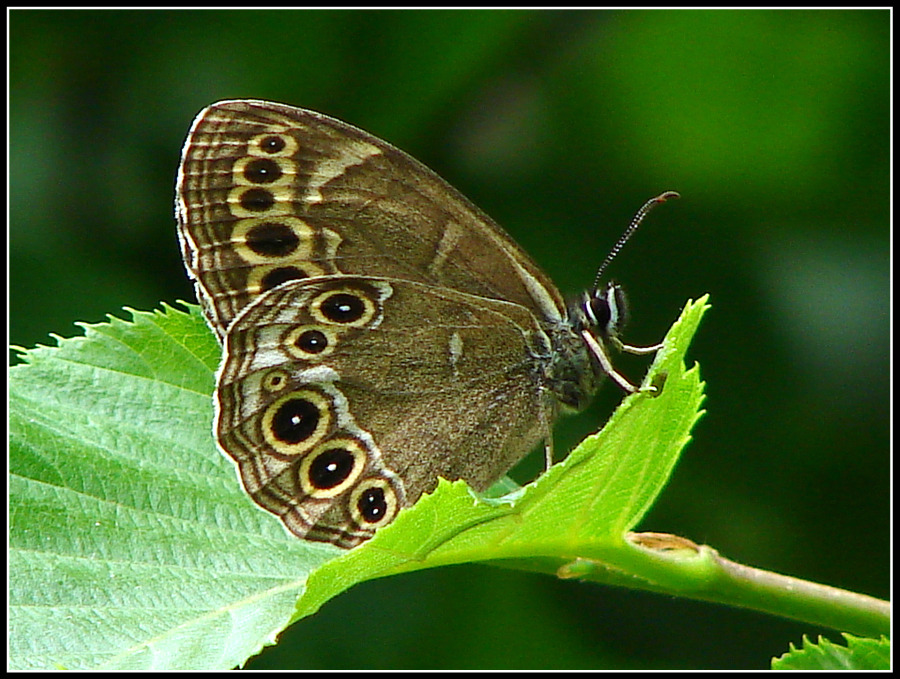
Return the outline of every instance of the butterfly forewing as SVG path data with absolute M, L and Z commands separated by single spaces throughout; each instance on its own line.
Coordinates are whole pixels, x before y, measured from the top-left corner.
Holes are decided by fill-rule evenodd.
M 287 280 L 334 274 L 383 276 L 420 282 L 520 304 L 553 321 L 563 316 L 563 301 L 549 280 L 502 229 L 428 168 L 392 146 L 352 126 L 311 111 L 266 102 L 229 100 L 209 107 L 197 116 L 184 148 L 177 189 L 177 210 L 183 255 L 211 325 L 221 338 L 238 312 L 255 297 Z

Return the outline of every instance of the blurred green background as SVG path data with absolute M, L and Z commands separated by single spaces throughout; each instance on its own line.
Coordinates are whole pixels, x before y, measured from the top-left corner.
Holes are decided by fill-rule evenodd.
M 10 15 L 10 342 L 27 347 L 80 333 L 74 321 L 97 322 L 127 306 L 145 310 L 193 297 L 178 254 L 172 210 L 173 184 L 181 146 L 194 114 L 218 98 L 264 98 L 323 111 L 383 137 L 431 166 L 505 226 L 568 294 L 590 285 L 595 269 L 643 201 L 664 189 L 677 189 L 684 197 L 657 209 L 608 272 L 628 288 L 633 313 L 625 341 L 647 345 L 661 338 L 687 298 L 710 293 L 713 306 L 691 351 L 707 383 L 707 410 L 666 491 L 639 528 L 673 532 L 711 545 L 737 561 L 879 596 L 889 596 L 889 207 L 889 11 L 326 11 L 12 11 Z M 250 662 L 257 668 L 761 668 L 804 634 L 837 633 L 745 611 L 474 565 L 390 578 L 356 587 L 287 631 L 281 644 Z M 622 396 L 608 384 L 588 412 L 557 427 L 560 451 L 602 424 Z M 648 361 L 623 356 L 619 368 L 636 381 Z M 516 471 L 525 480 L 542 465 L 538 453 Z

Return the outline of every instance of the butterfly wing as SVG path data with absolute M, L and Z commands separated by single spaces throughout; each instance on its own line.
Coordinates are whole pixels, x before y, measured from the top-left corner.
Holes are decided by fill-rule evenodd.
M 287 283 L 256 299 L 237 316 L 227 336 L 224 361 L 218 377 L 215 433 L 221 449 L 236 461 L 245 489 L 259 505 L 279 516 L 290 531 L 301 537 L 353 547 L 394 518 L 396 512 L 436 486 L 437 478 L 464 479 L 477 489 L 485 489 L 546 436 L 557 411 L 538 378 L 549 353 L 549 341 L 532 314 L 521 306 L 415 282 L 377 277 L 331 276 Z
M 564 315 L 564 300 L 546 276 L 500 227 L 432 171 L 403 152 L 357 128 L 315 112 L 262 101 L 242 100 L 215 103 L 197 115 L 185 144 L 177 184 L 176 210 L 183 256 L 210 324 L 221 338 L 236 315 L 255 298 L 284 281 L 333 274 L 379 276 L 424 283 L 488 298 L 510 301 L 532 310 L 540 317 L 555 320 Z

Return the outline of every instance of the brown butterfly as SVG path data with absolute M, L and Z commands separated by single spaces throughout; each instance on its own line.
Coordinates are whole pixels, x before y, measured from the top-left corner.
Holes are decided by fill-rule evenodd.
M 215 438 L 220 449 L 236 462 L 244 487 L 257 504 L 278 516 L 296 536 L 352 548 L 436 486 L 438 477 L 466 480 L 475 490 L 484 490 L 543 440 L 549 449 L 552 426 L 561 410 L 581 410 L 607 375 L 629 393 L 637 389 L 612 369 L 608 346 L 644 354 L 657 348 L 626 347 L 617 338 L 625 301 L 617 284 L 596 287 L 568 306 L 555 286 L 509 235 L 463 196 L 417 160 L 372 135 L 320 113 L 265 101 L 235 100 L 216 103 L 197 115 L 185 144 L 178 175 L 176 207 L 182 255 L 208 322 L 224 346 L 215 393 Z M 669 191 L 646 203 L 603 266 L 613 257 L 653 204 L 677 195 Z

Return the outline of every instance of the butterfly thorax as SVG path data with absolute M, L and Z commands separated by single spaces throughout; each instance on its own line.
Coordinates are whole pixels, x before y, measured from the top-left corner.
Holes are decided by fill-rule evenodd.
M 565 322 L 549 332 L 553 347 L 554 347 L 544 372 L 545 384 L 565 410 L 579 412 L 589 404 L 602 379 L 602 373 L 596 365 L 589 350 L 570 322 Z
M 585 341 L 583 333 L 587 332 L 607 350 L 614 342 L 625 321 L 626 303 L 624 292 L 619 285 L 610 282 L 606 287 L 587 292 L 569 303 L 567 318 L 549 332 L 554 349 L 546 373 L 547 385 L 563 406 L 576 412 L 586 408 L 605 376 L 605 372 L 598 358 Z

